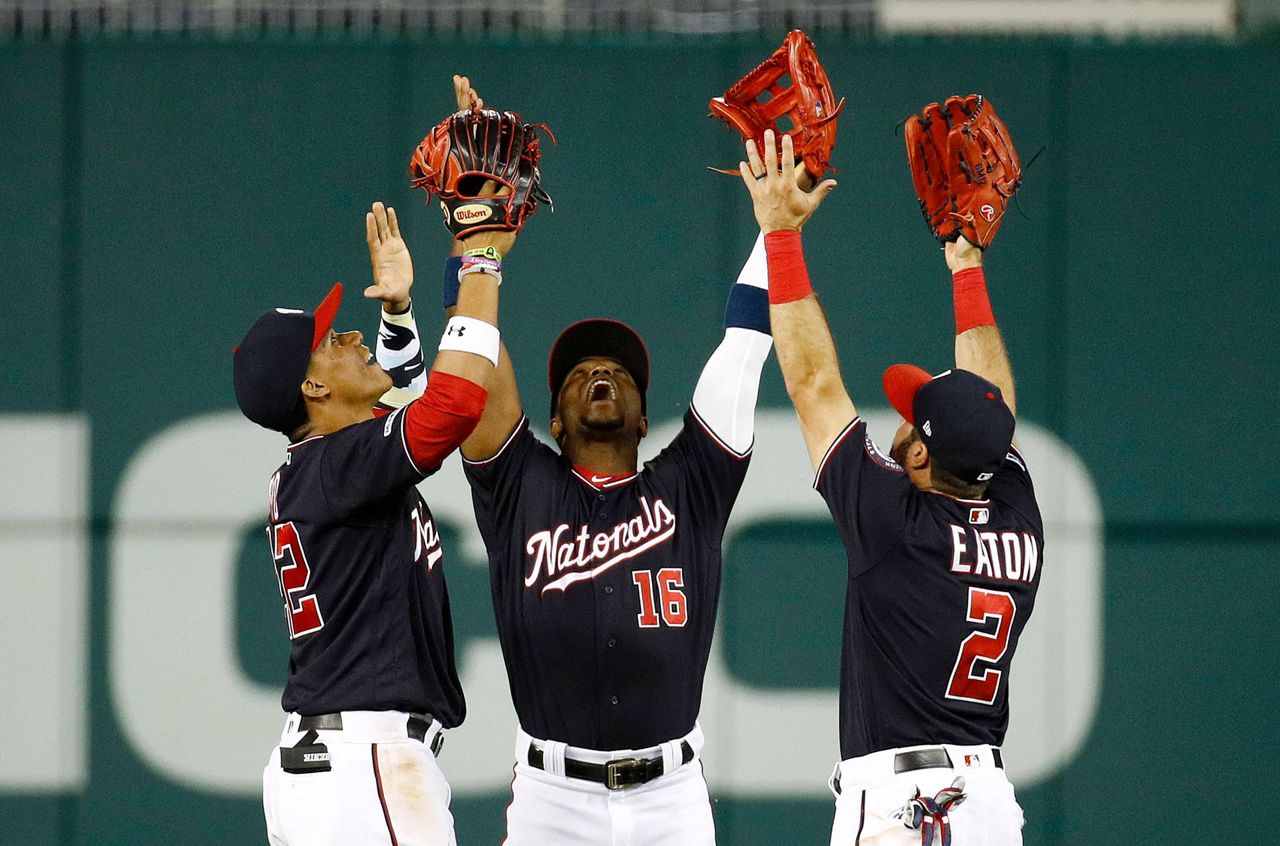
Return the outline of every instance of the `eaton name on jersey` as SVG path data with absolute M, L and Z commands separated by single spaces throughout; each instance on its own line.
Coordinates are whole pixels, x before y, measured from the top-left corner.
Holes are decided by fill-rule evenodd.
M 547 580 L 540 591 L 564 590 L 573 583 L 594 578 L 620 562 L 633 557 L 670 539 L 676 530 L 676 517 L 660 497 L 651 505 L 643 495 L 638 500 L 643 513 L 617 524 L 609 530 L 593 534 L 585 524 L 574 534 L 569 524 L 561 524 L 555 528 L 538 531 L 528 538 L 524 548 L 530 560 L 530 568 L 524 580 L 526 587 L 533 587 L 542 579 Z
M 1000 580 L 1033 583 L 1036 575 L 1040 554 L 1038 540 L 1029 532 L 1003 531 L 985 531 L 951 524 L 952 552 L 950 571 L 955 574 L 981 576 Z

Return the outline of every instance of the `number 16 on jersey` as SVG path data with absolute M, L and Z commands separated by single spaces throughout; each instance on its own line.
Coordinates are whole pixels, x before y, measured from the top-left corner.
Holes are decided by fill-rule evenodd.
M 683 573 L 681 568 L 666 568 L 658 571 L 655 578 L 650 570 L 641 570 L 632 572 L 632 580 L 638 589 L 640 608 L 637 618 L 640 628 L 658 628 L 663 622 L 672 627 L 683 627 L 688 619 L 686 597 L 683 591 Z M 655 604 L 655 583 L 658 600 Z

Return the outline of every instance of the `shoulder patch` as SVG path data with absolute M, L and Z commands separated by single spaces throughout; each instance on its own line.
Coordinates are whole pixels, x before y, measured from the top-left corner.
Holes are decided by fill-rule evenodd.
M 903 468 L 881 450 L 871 437 L 869 433 L 864 434 L 865 450 L 868 456 L 876 463 L 888 469 L 899 472 L 904 472 Z

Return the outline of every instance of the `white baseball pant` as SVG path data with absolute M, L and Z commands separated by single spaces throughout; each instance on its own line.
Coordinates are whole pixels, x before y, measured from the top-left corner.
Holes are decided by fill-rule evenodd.
M 907 828 L 898 813 L 915 796 L 917 787 L 922 795 L 930 798 L 951 785 L 957 777 L 963 777 L 966 799 L 948 812 L 952 846 L 1022 846 L 1023 812 L 1002 767 L 996 767 L 991 746 L 930 745 L 886 750 L 839 762 L 829 784 L 837 799 L 830 846 L 921 846 L 922 830 Z M 937 748 L 946 749 L 953 767 L 932 767 L 895 774 L 895 758 L 898 753 Z M 935 827 L 934 844 L 943 843 Z
M 715 846 L 715 832 L 709 795 L 699 754 L 705 740 L 698 726 L 687 736 L 648 749 L 603 751 L 585 749 L 535 739 L 518 730 L 511 805 L 507 809 L 507 846 Z M 621 758 L 664 758 L 664 774 L 646 784 L 612 790 L 602 784 L 563 775 L 565 758 L 592 763 L 603 763 Z M 530 742 L 543 751 L 545 771 L 527 764 Z M 687 741 L 695 753 L 693 759 L 682 766 L 681 741 Z
M 278 846 L 455 846 L 453 819 L 449 810 L 450 788 L 432 753 L 432 744 L 442 727 L 434 720 L 422 741 L 407 736 L 408 712 L 343 711 L 341 731 L 318 730 L 315 742 L 327 747 L 330 770 L 299 773 L 286 772 L 281 765 L 281 748 L 297 746 L 307 734 L 298 730 L 299 715 L 289 713 L 279 746 L 273 750 L 263 773 L 263 799 L 269 843 Z

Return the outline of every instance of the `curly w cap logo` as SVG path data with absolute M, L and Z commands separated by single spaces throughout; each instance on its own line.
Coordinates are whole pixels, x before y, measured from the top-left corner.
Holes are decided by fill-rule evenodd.
M 995 211 L 993 206 L 989 204 L 983 204 L 979 209 L 980 214 L 986 221 L 991 222 L 995 216 Z
M 925 435 L 932 436 L 931 425 L 931 421 L 926 420 L 921 427 Z

